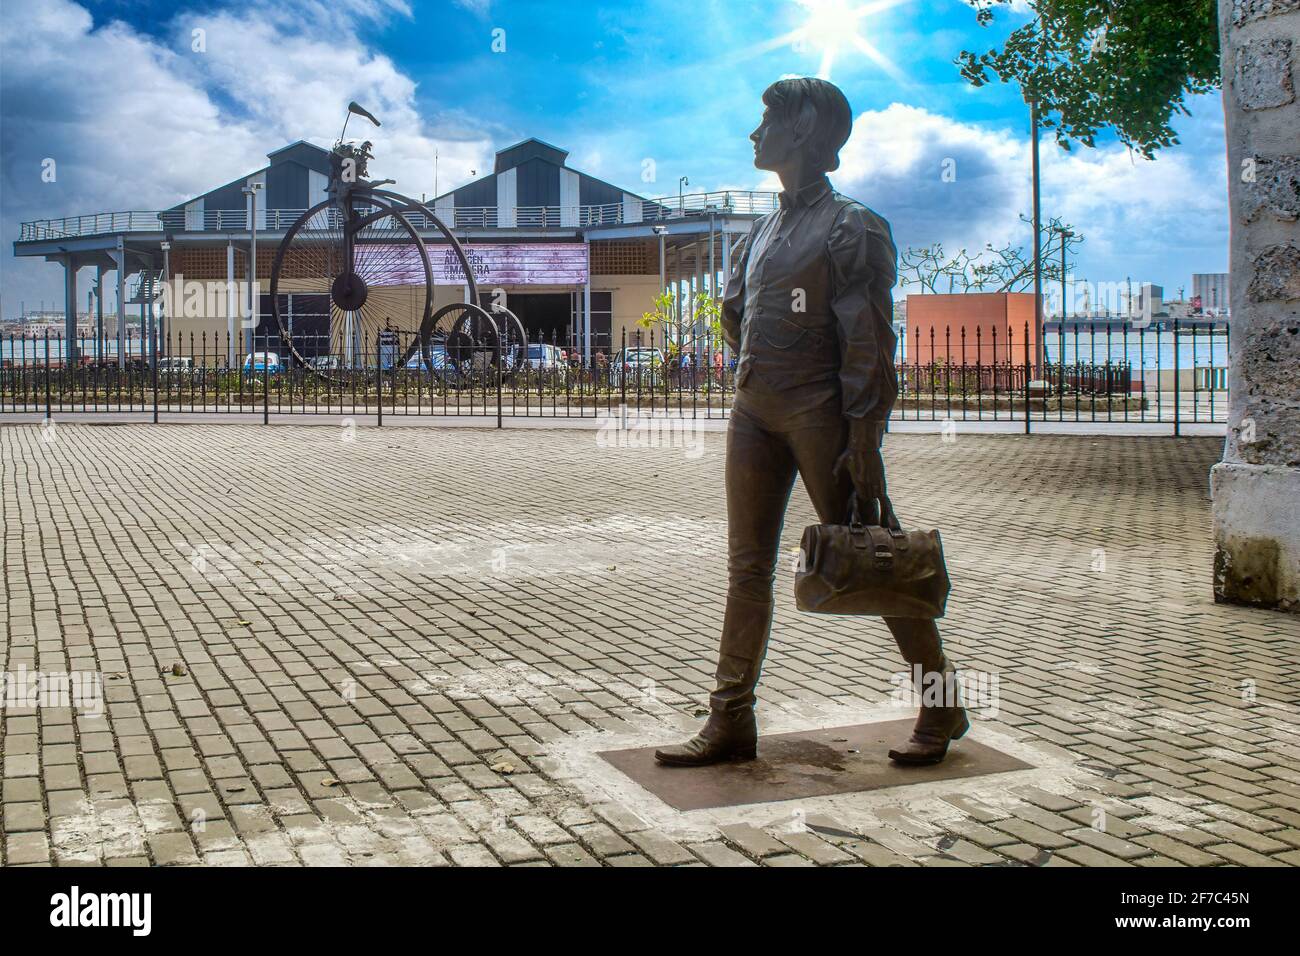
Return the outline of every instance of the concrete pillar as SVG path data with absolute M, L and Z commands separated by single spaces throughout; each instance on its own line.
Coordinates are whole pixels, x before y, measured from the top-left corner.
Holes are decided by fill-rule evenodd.
M 65 273 L 65 338 L 64 357 L 68 365 L 76 364 L 78 356 L 77 329 L 77 263 L 73 254 L 64 255 L 63 262 Z
M 1216 600 L 1300 612 L 1300 333 L 1300 195 L 1294 187 L 1300 176 L 1300 106 L 1296 94 L 1300 32 L 1300 5 L 1249 0 L 1220 0 L 1219 11 L 1232 230 L 1230 258 L 1231 335 L 1228 428 L 1223 460 L 1211 472 L 1215 540 L 1214 591 Z
M 721 287 L 719 291 L 719 296 L 725 294 L 726 286 L 731 273 L 731 234 L 724 226 L 721 237 Z M 721 350 L 725 352 L 725 341 L 719 340 L 713 344 L 714 351 Z M 708 358 L 710 364 L 714 361 L 711 354 Z
M 582 344 L 584 365 L 590 366 L 591 360 L 591 283 L 590 260 L 590 239 L 584 239 L 587 255 L 587 277 L 583 285 L 582 326 Z
M 235 275 L 235 251 L 233 240 L 228 240 L 226 269 L 227 273 L 227 302 L 226 306 L 227 316 L 227 357 L 228 367 L 234 368 L 236 359 L 236 317 L 238 309 L 238 296 Z
M 681 287 L 681 253 L 685 246 L 676 246 L 672 252 L 672 282 L 673 312 L 673 326 L 677 331 L 677 338 L 681 338 L 681 301 L 685 294 Z M 664 333 L 664 338 L 668 338 L 667 333 Z
M 147 354 L 150 369 L 155 368 L 157 355 L 156 344 L 155 313 L 153 301 L 154 285 L 154 270 L 152 260 L 142 272 L 141 294 L 142 298 L 142 335 L 147 337 L 147 344 L 142 343 L 142 351 Z
M 104 330 L 103 285 L 104 267 L 98 264 L 96 271 L 95 298 L 96 302 L 95 311 L 95 356 L 98 361 L 102 362 L 104 358 L 105 344 Z
M 709 244 L 709 255 L 708 259 L 709 265 L 709 295 L 716 298 L 718 294 L 717 289 L 717 276 L 715 246 L 716 241 L 715 236 L 715 225 L 713 217 L 710 217 Z
M 120 368 L 124 367 L 126 362 L 126 324 L 125 320 L 127 296 L 126 289 L 127 274 L 126 265 L 126 254 L 123 237 L 118 236 L 114 255 L 117 277 L 117 319 L 116 323 L 117 353 L 117 363 Z
M 706 294 L 706 262 L 703 243 L 696 243 L 695 282 L 696 286 L 692 299 L 692 351 L 698 359 L 699 343 L 702 338 L 704 331 L 703 323 L 699 316 L 697 305 L 697 296 Z M 710 220 L 710 232 L 708 237 L 711 242 L 712 236 L 712 224 Z

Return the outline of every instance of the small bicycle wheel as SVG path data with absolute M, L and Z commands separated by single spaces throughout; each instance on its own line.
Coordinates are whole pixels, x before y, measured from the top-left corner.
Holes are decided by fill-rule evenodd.
M 501 336 L 497 321 L 479 306 L 468 303 L 450 303 L 432 314 L 428 328 L 420 336 L 419 346 L 426 366 L 450 386 L 463 388 L 483 384 L 495 375 L 498 361 L 505 358 L 498 348 L 498 340 Z
M 519 318 L 507 307 L 494 305 L 488 310 L 493 315 L 501 341 L 502 360 L 502 371 L 507 381 L 524 366 L 528 359 L 528 344 L 525 330 Z
M 426 246 L 410 222 L 385 200 L 359 189 L 348 196 L 346 213 L 335 200 L 324 201 L 305 212 L 286 234 L 277 251 L 271 278 L 272 310 L 283 341 L 295 361 L 325 378 L 342 376 L 346 369 L 365 368 L 379 361 L 382 353 L 381 332 L 414 332 L 426 326 L 433 309 L 433 278 Z M 403 365 L 415 351 L 418 339 L 411 335 L 410 342 L 393 364 Z M 308 302 L 307 309 L 287 307 L 290 295 Z

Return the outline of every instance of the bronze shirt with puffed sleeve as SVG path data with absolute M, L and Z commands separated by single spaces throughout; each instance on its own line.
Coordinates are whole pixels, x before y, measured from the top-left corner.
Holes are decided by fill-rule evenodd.
M 897 377 L 893 357 L 897 339 L 892 327 L 892 288 L 896 279 L 896 252 L 888 223 L 867 207 L 834 191 L 825 177 L 792 194 L 780 193 L 780 209 L 757 220 L 735 249 L 723 300 L 722 327 L 728 346 L 739 355 L 737 386 L 742 389 L 755 378 L 767 388 L 779 391 L 821 381 L 839 379 L 842 412 L 849 422 L 849 444 L 854 447 L 879 447 L 885 424 L 897 396 Z

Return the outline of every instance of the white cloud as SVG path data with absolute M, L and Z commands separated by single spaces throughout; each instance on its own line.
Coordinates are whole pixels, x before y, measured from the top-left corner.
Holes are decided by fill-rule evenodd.
M 19 299 L 52 298 L 61 287 L 61 277 L 53 265 L 13 258 L 11 244 L 22 220 L 118 210 L 165 208 L 266 165 L 266 153 L 301 138 L 327 147 L 337 137 L 348 101 L 355 98 L 382 119 L 381 130 L 354 118 L 348 132 L 374 140 L 376 157 L 371 173 L 398 181 L 398 188 L 415 195 L 433 192 L 435 148 L 440 153 L 441 190 L 460 183 L 470 168 L 484 169 L 492 151 L 490 138 L 466 118 L 452 114 L 431 125 L 415 108 L 416 85 L 385 56 L 372 52 L 362 40 L 367 22 L 410 13 L 406 0 L 344 0 L 327 4 L 311 0 L 245 5 L 237 12 L 179 12 L 170 24 L 171 38 L 161 42 L 117 21 L 95 28 L 87 10 L 69 0 L 42 0 L 9 12 L 0 44 L 5 104 L 0 140 L 4 188 L 0 212 L 5 247 L 0 263 L 6 317 L 17 311 Z M 41 182 L 41 161 L 48 156 L 57 162 L 57 183 Z M 194 28 L 205 29 L 206 52 L 191 51 Z
M 1018 218 L 1032 209 L 1029 133 L 962 122 L 920 107 L 898 104 L 859 115 L 833 178 L 839 190 L 864 202 L 891 221 L 899 248 L 942 242 L 949 252 L 964 247 L 974 252 L 986 243 L 1030 245 L 1030 230 Z M 1127 273 L 1152 278 L 1151 269 L 1164 269 L 1170 247 L 1198 248 L 1212 259 L 1217 246 L 1226 257 L 1227 231 L 1226 180 L 1222 165 L 1211 151 L 1166 150 L 1149 162 L 1117 145 L 1064 152 L 1044 133 L 1041 146 L 1043 220 L 1059 216 L 1084 234 L 1082 268 L 1093 270 L 1092 281 L 1122 279 Z M 1187 276 L 1153 276 L 1172 284 Z M 945 167 L 955 174 L 953 181 L 944 181 Z

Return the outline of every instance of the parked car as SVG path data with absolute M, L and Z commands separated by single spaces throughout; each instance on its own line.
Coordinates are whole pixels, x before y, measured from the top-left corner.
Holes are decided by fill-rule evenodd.
M 199 374 L 200 370 L 195 366 L 193 357 L 181 357 L 172 356 L 158 358 L 158 374 L 162 378 L 174 381 L 193 377 Z
M 326 354 L 313 357 L 308 359 L 308 363 L 311 368 L 317 371 L 337 371 L 343 367 L 343 363 L 340 356 L 331 354 Z
M 284 371 L 279 354 L 272 352 L 254 352 L 245 357 L 243 368 L 244 374 L 269 372 L 273 374 L 277 374 Z
M 640 381 L 643 387 L 653 382 L 658 383 L 664 371 L 665 361 L 662 351 L 658 348 L 640 347 L 631 347 L 620 350 L 611 364 L 611 384 L 617 387 L 626 379 L 630 386 Z
M 536 370 L 564 368 L 565 362 L 562 350 L 556 346 L 538 343 L 529 343 L 527 347 L 527 360 L 529 368 Z
M 405 368 L 409 370 L 428 373 L 434 378 L 448 384 L 455 384 L 460 377 L 458 371 L 451 362 L 445 349 L 440 346 L 431 346 L 423 355 L 418 351 L 407 360 Z

